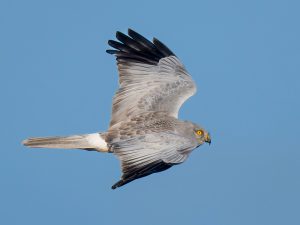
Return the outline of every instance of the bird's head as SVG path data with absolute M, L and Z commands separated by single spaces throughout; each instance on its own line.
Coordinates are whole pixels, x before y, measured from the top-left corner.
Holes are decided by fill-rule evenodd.
M 206 143 L 211 144 L 211 137 L 209 133 L 210 132 L 208 132 L 203 128 L 196 124 L 192 124 L 194 125 L 193 128 L 193 132 L 196 139 L 199 144 L 201 145 L 206 142 Z

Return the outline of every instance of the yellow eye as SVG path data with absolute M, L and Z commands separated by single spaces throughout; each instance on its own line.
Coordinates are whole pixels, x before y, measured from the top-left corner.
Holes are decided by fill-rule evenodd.
M 203 131 L 202 130 L 198 130 L 196 131 L 197 135 L 201 136 L 202 134 L 203 136 Z

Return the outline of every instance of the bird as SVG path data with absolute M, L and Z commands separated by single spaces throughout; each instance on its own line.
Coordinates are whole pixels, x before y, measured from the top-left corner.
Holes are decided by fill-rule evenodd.
M 184 102 L 196 93 L 196 84 L 179 59 L 165 44 L 155 38 L 151 41 L 132 29 L 128 29 L 127 35 L 121 32 L 116 32 L 116 40 L 109 40 L 108 45 L 113 48 L 105 51 L 110 54 L 115 56 L 119 75 L 119 87 L 113 98 L 111 118 L 108 131 L 79 135 L 44 137 L 35 137 L 26 139 L 22 142 L 25 146 L 33 148 L 77 149 L 107 153 L 111 153 L 117 156 L 121 163 L 122 174 L 120 180 L 110 188 L 116 189 L 137 179 L 156 173 L 164 171 L 187 160 L 192 151 L 205 143 L 211 144 L 211 134 L 201 126 L 192 122 L 178 119 L 179 110 Z

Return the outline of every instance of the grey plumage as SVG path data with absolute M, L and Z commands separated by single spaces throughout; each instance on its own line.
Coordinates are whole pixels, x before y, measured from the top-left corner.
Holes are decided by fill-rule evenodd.
M 121 61 L 118 63 L 119 77 L 119 81 L 120 87 L 113 100 L 112 116 L 110 125 L 112 126 L 120 121 L 122 121 L 131 116 L 137 115 L 144 112 L 155 111 L 162 111 L 167 112 L 172 116 L 177 117 L 179 109 L 186 99 L 193 95 L 196 91 L 196 87 L 192 79 L 178 59 L 174 56 L 170 56 L 162 59 L 156 65 L 134 62 L 125 62 Z
M 92 151 L 107 152 L 108 148 L 104 146 L 101 142 L 101 138 L 102 139 L 101 133 L 94 133 L 92 134 L 75 135 L 65 136 L 41 137 L 29 138 L 23 141 L 23 145 L 33 148 L 50 148 L 71 149 L 79 149 Z
M 110 145 L 110 151 L 117 155 L 121 162 L 123 174 L 118 186 L 123 185 L 133 180 L 156 172 L 160 172 L 163 166 L 164 169 L 170 168 L 173 165 L 181 163 L 186 160 L 191 151 L 199 145 L 194 132 L 200 128 L 189 122 L 180 121 L 173 117 L 168 116 L 167 113 L 161 112 L 147 112 L 131 118 L 125 122 L 121 122 L 109 130 L 106 134 L 106 140 Z
M 210 143 L 210 134 L 199 126 L 191 122 L 178 120 L 178 112 L 183 103 L 196 92 L 196 86 L 192 79 L 181 62 L 170 49 L 156 38 L 151 42 L 133 30 L 129 29 L 128 36 L 120 32 L 115 33 L 118 41 L 109 40 L 108 44 L 115 49 L 107 49 L 107 53 L 116 55 L 119 77 L 119 88 L 113 99 L 112 115 L 109 129 L 105 132 L 88 135 L 77 135 L 69 137 L 55 137 L 27 139 L 23 143 L 30 147 L 75 148 L 113 153 L 120 159 L 123 173 L 121 179 L 112 188 L 117 188 L 139 178 L 168 169 L 174 165 L 184 162 L 188 157 L 192 150 L 206 142 Z

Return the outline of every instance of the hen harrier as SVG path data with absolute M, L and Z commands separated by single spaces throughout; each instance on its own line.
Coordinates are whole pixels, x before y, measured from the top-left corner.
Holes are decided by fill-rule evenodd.
M 41 148 L 81 149 L 85 150 L 111 153 L 115 154 L 121 162 L 122 176 L 120 180 L 112 186 L 112 190 L 139 178 L 168 169 L 174 165 L 184 162 L 192 151 L 205 142 L 210 143 L 211 139 L 209 133 L 199 125 L 191 122 L 178 120 L 178 112 L 182 104 L 196 92 L 196 86 L 184 66 L 171 50 L 156 38 L 151 42 L 133 30 L 128 29 L 128 36 L 120 32 L 116 32 L 117 41 L 109 40 L 108 44 L 114 49 L 107 50 L 107 53 L 115 55 L 119 73 L 119 88 L 113 99 L 112 115 L 109 128 L 106 132 L 60 137 L 37 137 L 24 140 L 23 144 L 29 147 Z

